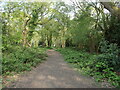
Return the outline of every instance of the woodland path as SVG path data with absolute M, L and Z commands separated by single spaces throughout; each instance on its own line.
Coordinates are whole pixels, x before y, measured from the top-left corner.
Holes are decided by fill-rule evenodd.
M 47 61 L 44 62 L 39 65 L 31 71 L 26 73 L 25 74 L 20 76 L 20 77 L 17 81 L 13 82 L 11 86 L 9 87 L 16 88 L 97 88 L 98 86 L 96 82 L 92 79 L 89 77 L 84 76 L 79 73 L 79 72 L 75 70 L 71 67 L 70 66 L 70 65 L 66 63 L 60 53 L 56 51 L 52 50 L 48 50 L 47 53 L 48 54 Z

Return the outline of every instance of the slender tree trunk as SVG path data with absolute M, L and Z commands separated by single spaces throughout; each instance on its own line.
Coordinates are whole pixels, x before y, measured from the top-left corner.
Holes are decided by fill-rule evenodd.
M 48 47 L 51 47 L 52 43 L 52 33 L 48 36 L 47 37 Z
M 62 48 L 65 48 L 66 42 L 66 40 L 62 40 Z
M 94 53 L 95 51 L 95 46 L 94 37 L 91 36 L 89 42 L 89 47 L 90 53 Z
M 27 19 L 29 20 L 26 20 L 24 25 L 24 29 L 22 33 L 23 37 L 23 45 L 25 48 L 28 44 L 27 40 L 27 36 L 28 32 L 27 27 L 28 21 L 31 19 Z

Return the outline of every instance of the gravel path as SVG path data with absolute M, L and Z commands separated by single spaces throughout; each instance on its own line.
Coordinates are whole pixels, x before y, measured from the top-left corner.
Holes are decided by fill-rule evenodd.
M 31 71 L 21 76 L 20 77 L 20 78 L 10 86 L 13 88 L 95 88 L 99 87 L 95 84 L 98 84 L 91 79 L 91 78 L 83 76 L 68 65 L 63 59 L 63 58 L 60 53 L 53 50 L 48 50 L 47 53 L 48 54 L 47 61 L 44 62 L 37 66 L 39 67 L 35 68 Z

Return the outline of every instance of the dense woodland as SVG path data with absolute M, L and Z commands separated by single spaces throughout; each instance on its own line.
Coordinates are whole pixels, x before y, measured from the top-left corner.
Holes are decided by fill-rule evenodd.
M 45 59 L 45 51 L 49 48 L 54 48 L 61 52 L 65 58 L 65 61 L 75 65 L 79 69 L 83 70 L 89 75 L 95 77 L 98 81 L 102 81 L 106 80 L 116 87 L 120 86 L 120 49 L 119 51 L 120 43 L 120 6 L 120 2 L 85 2 L 73 1 L 71 0 L 71 4 L 67 4 L 63 2 L 29 2 L 25 1 L 11 2 L 0 2 L 0 25 L 1 31 L 0 29 L 2 40 L 2 46 L 0 47 L 2 51 L 2 72 L 3 76 L 17 73 L 28 70 L 31 70 L 31 66 L 36 66 L 40 62 Z

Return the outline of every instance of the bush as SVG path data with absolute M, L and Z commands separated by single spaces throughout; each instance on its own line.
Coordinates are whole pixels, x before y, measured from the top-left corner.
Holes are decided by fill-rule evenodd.
M 118 44 L 110 44 L 106 41 L 102 41 L 100 44 L 101 48 L 100 46 L 100 50 L 102 54 L 98 55 L 98 60 L 103 61 L 101 62 L 106 61 L 108 65 L 108 67 L 113 67 L 114 70 L 120 70 L 119 68 L 120 64 L 120 57 L 119 56 L 120 50 L 117 45 Z

